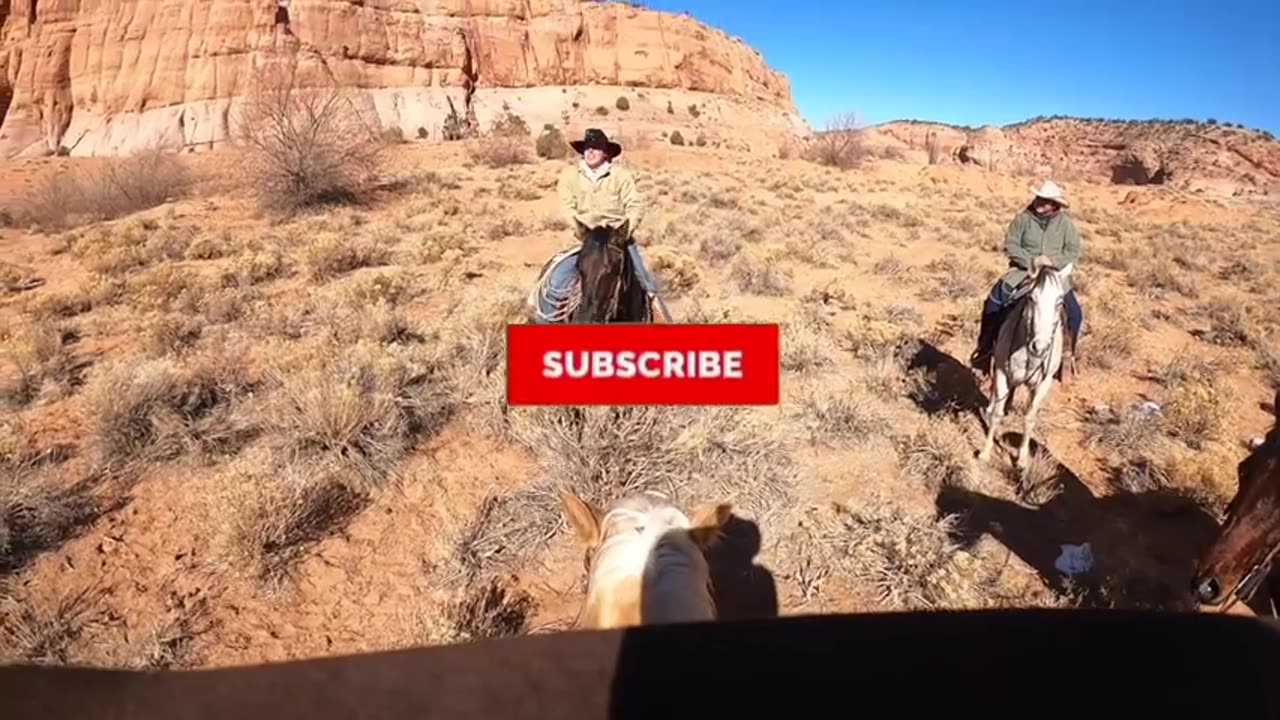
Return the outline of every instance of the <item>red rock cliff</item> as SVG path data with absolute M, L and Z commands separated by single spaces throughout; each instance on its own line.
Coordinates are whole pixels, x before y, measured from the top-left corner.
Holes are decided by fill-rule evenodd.
M 807 131 L 793 108 L 788 80 L 768 67 L 759 53 L 739 40 L 684 16 L 641 10 L 624 4 L 562 0 L 291 0 L 286 26 L 278 25 L 274 0 L 0 0 L 0 157 L 46 154 L 64 146 L 72 155 L 117 154 L 159 143 L 200 150 L 226 138 L 228 119 L 257 71 L 266 63 L 283 61 L 356 87 L 386 127 L 398 127 L 409 137 L 435 137 L 451 102 L 460 109 L 469 102 L 483 125 L 506 104 L 534 127 L 604 107 L 612 110 L 621 88 L 644 89 L 652 120 L 715 127 L 780 137 Z M 691 105 L 702 105 L 704 112 L 684 112 Z

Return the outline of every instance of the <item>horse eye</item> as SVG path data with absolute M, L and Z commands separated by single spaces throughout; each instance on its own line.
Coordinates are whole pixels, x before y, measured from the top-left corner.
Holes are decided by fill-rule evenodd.
M 637 526 L 634 531 L 638 534 L 642 534 L 645 530 L 644 526 Z

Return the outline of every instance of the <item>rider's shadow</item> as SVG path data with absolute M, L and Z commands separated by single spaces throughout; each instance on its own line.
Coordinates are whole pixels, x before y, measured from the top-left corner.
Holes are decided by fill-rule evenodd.
M 959 516 L 952 538 L 966 549 L 988 534 L 1035 570 L 1047 585 L 1062 595 L 1073 594 L 1081 607 L 1162 609 L 1185 611 L 1195 609 L 1189 585 L 1197 559 L 1211 543 L 1218 527 L 1216 518 L 1189 497 L 1166 490 L 1133 493 L 1121 491 L 1098 497 L 1069 469 L 1058 464 L 1058 493 L 1042 506 L 1031 507 L 961 488 L 945 487 L 935 499 L 938 514 Z M 1066 545 L 1081 545 L 1088 542 L 1093 559 L 1093 568 L 1070 579 L 1055 566 Z
M 920 374 L 920 381 L 912 384 L 909 397 L 921 410 L 930 415 L 972 413 L 979 421 L 983 420 L 982 413 L 988 403 L 988 399 L 971 369 L 959 360 L 927 342 L 920 342 L 907 364 L 907 372 Z
M 757 619 L 777 617 L 779 612 L 776 582 L 772 573 L 754 560 L 761 548 L 761 533 L 757 523 L 733 515 L 724 526 L 720 540 L 706 551 L 719 620 Z

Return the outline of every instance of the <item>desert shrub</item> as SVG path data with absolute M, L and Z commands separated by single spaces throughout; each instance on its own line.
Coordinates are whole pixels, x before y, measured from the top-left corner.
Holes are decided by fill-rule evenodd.
M 670 144 L 677 146 L 685 146 L 685 140 L 679 130 L 674 130 L 669 137 Z
M 557 128 L 551 125 L 547 125 L 537 139 L 535 147 L 536 153 L 539 157 L 550 159 L 562 159 L 568 156 L 571 149 L 562 132 Z
M 234 138 L 246 151 L 245 163 L 241 167 L 259 202 L 264 208 L 290 213 L 315 205 L 356 201 L 378 175 L 388 146 L 379 136 L 374 124 L 363 117 L 350 94 L 333 83 L 305 88 L 294 74 L 272 66 L 263 72 L 249 94 L 242 113 L 236 121 Z
M 436 432 L 452 410 L 447 394 L 427 366 L 408 353 L 362 341 L 347 347 L 326 346 L 296 365 L 273 368 L 274 387 L 264 409 L 262 420 L 274 446 L 290 465 L 323 467 L 337 480 L 361 492 L 380 487 L 420 436 Z
M 698 286 L 702 279 L 702 274 L 696 262 L 691 258 L 676 251 L 656 246 L 647 252 L 649 265 L 658 280 L 664 296 L 679 297 L 688 293 Z
M 822 165 L 844 169 L 858 166 L 866 158 L 867 153 L 860 131 L 859 123 L 853 115 L 843 115 L 834 119 L 823 132 L 816 134 L 812 142 L 805 150 L 803 156 L 807 160 Z
M 59 230 L 91 222 L 112 220 L 160 205 L 172 198 L 180 197 L 189 188 L 192 178 L 181 158 L 162 145 L 127 156 L 107 159 L 90 169 L 66 170 L 48 177 L 36 184 L 14 210 L 15 220 L 28 225 L 37 225 L 46 230 Z
M 628 98 L 624 96 L 619 96 L 616 101 L 615 105 L 617 109 L 622 111 L 626 111 L 630 109 L 630 103 Z

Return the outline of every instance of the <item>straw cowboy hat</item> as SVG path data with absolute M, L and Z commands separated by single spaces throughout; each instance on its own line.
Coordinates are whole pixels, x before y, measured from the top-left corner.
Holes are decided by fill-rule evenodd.
M 610 159 L 617 157 L 622 151 L 622 147 L 617 143 L 609 140 L 607 136 L 602 130 L 595 128 L 590 128 L 585 131 L 583 140 L 569 142 L 572 149 L 580 155 L 588 148 L 595 148 L 603 150 Z
M 1036 198 L 1040 198 L 1050 200 L 1065 208 L 1069 206 L 1062 188 L 1054 182 L 1050 180 L 1046 180 L 1038 187 L 1029 188 Z

